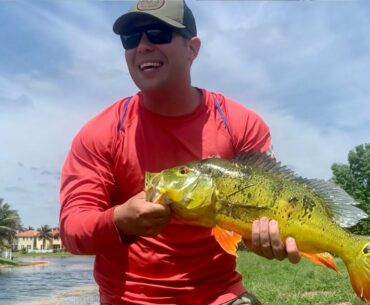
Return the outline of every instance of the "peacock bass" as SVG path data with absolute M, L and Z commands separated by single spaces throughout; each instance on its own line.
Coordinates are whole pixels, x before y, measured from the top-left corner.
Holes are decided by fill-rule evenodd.
M 335 260 L 330 254 L 338 255 L 345 262 L 351 281 L 352 287 L 360 299 L 366 303 L 370 302 L 370 241 L 368 237 L 353 235 L 341 227 L 350 227 L 368 215 L 354 205 L 358 204 L 339 187 L 327 181 L 306 179 L 296 175 L 286 167 L 266 155 L 255 153 L 239 153 L 232 161 L 218 158 L 211 158 L 164 170 L 159 173 L 145 173 L 145 190 L 148 201 L 169 204 L 173 213 L 181 219 L 196 224 L 212 228 L 213 234 L 223 249 L 231 254 L 236 255 L 236 247 L 241 238 L 250 242 L 252 222 L 264 216 L 278 221 L 281 238 L 294 237 L 301 254 L 315 263 L 337 270 Z

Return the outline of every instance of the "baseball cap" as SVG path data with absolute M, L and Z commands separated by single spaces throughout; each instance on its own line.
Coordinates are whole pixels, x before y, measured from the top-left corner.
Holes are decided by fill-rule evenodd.
M 140 16 L 150 16 L 175 28 L 182 29 L 186 29 L 193 36 L 197 35 L 196 23 L 192 12 L 183 0 L 139 0 L 133 5 L 129 11 L 118 18 L 113 25 L 113 31 L 119 35 L 125 33 L 125 29 L 129 28 L 130 23 Z

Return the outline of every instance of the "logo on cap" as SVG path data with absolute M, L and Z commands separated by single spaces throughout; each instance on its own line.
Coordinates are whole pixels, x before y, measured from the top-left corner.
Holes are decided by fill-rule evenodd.
M 137 9 L 140 10 L 155 10 L 160 8 L 164 5 L 165 1 L 163 0 L 140 0 L 139 2 L 138 0 Z

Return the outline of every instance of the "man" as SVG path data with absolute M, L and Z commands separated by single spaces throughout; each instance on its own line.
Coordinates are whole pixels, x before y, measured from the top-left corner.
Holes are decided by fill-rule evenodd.
M 120 35 L 129 72 L 141 92 L 113 104 L 86 124 L 75 138 L 63 169 L 61 181 L 61 212 L 60 217 L 61 233 L 65 246 L 75 254 L 96 254 L 94 273 L 95 279 L 99 286 L 101 304 L 155 304 L 200 305 L 237 304 L 259 304 L 242 286 L 241 277 L 235 270 L 235 258 L 222 250 L 213 237 L 210 229 L 186 224 L 172 218 L 169 207 L 145 201 L 143 176 L 145 171 L 156 172 L 166 168 L 215 155 L 230 159 L 238 151 L 256 150 L 267 153 L 271 146 L 269 129 L 258 115 L 222 95 L 191 86 L 190 67 L 198 54 L 201 43 L 198 37 L 193 14 L 183 1 L 143 0 L 137 2 L 130 11 L 118 18 L 113 27 L 114 32 Z M 300 259 L 294 239 L 290 238 L 283 244 L 280 238 L 277 222 L 263 218 L 253 224 L 251 248 L 257 253 L 271 259 L 283 259 L 287 257 L 294 263 Z

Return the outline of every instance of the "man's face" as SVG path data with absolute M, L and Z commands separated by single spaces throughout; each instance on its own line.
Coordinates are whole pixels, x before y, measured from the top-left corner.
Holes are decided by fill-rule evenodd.
M 194 58 L 192 54 L 191 41 L 184 38 L 174 32 L 172 35 L 172 39 L 169 43 L 161 44 L 152 43 L 144 32 L 137 47 L 125 51 L 126 60 L 131 77 L 137 86 L 143 91 L 157 91 L 187 83 L 190 78 L 190 69 L 191 63 Z M 131 29 L 142 28 L 148 29 L 157 27 L 159 22 L 152 18 L 144 17 L 144 18 L 136 20 Z

